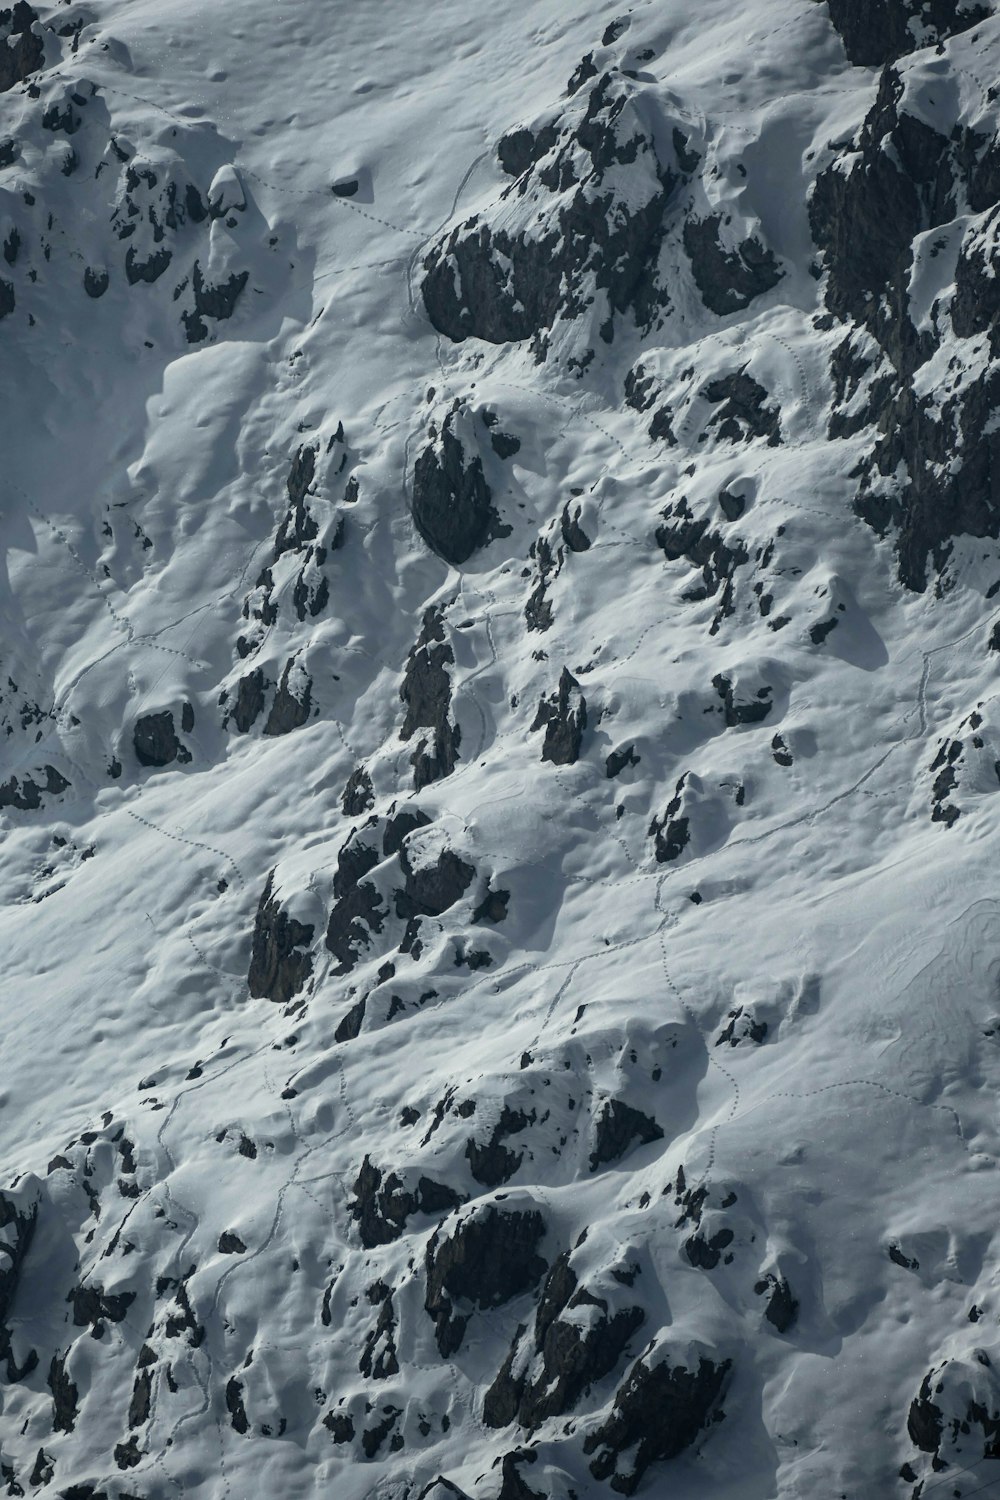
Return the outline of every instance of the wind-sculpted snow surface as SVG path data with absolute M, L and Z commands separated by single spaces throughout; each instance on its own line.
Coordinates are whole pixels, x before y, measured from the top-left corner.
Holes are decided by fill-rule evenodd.
M 0 1493 L 78 1500 L 335 1496 L 340 1500 L 593 1500 L 617 1494 L 736 1500 L 968 1495 L 1000 1485 L 1000 1006 L 995 844 L 1000 813 L 1000 262 L 1000 20 L 991 1 L 645 0 L 620 13 L 581 3 L 305 5 L 240 0 L 225 16 L 170 0 L 17 5 L 0 12 L 0 536 L 0 883 L 5 1015 L 0 1124 Z

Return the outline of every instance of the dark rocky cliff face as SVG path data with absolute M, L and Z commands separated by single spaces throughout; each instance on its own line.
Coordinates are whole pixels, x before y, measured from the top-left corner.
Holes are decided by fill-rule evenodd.
M 613 315 L 629 313 L 640 326 L 648 327 L 667 298 L 657 274 L 665 211 L 680 175 L 674 160 L 662 160 L 643 120 L 640 89 L 607 73 L 577 93 L 562 113 L 536 128 L 523 127 L 503 138 L 497 150 L 502 167 L 515 178 L 492 213 L 473 217 L 447 234 L 425 257 L 422 296 L 433 326 L 453 340 L 477 337 L 493 344 L 531 339 L 536 358 L 544 358 L 551 333 L 560 321 L 578 318 L 592 298 L 585 289 L 591 277 L 606 311 L 601 337 L 613 338 Z M 632 190 L 623 193 L 618 184 L 627 178 Z
M 636 1363 L 618 1393 L 609 1419 L 585 1442 L 585 1452 L 597 1452 L 590 1469 L 597 1479 L 610 1478 L 613 1489 L 627 1495 L 634 1494 L 651 1462 L 675 1457 L 693 1444 L 704 1424 L 718 1414 L 717 1404 L 724 1391 L 731 1363 L 700 1355 L 695 1361 L 672 1364 L 669 1350 L 661 1347 L 654 1357 L 645 1356 Z
M 545 1235 L 545 1218 L 536 1210 L 520 1211 L 486 1205 L 451 1226 L 448 1222 L 431 1238 L 426 1255 L 426 1310 L 435 1323 L 438 1347 L 445 1357 L 460 1348 L 472 1308 L 496 1308 L 534 1287 L 547 1267 L 537 1250 Z
M 267 998 L 277 1003 L 285 1003 L 302 988 L 312 972 L 312 957 L 308 950 L 313 938 L 313 925 L 300 923 L 284 911 L 274 890 L 274 874 L 272 870 L 260 899 L 254 929 L 248 983 L 251 996 Z
M 44 45 L 39 30 L 37 12 L 24 0 L 17 0 L 12 8 L 0 10 L 0 93 L 8 91 L 27 79 L 43 65 Z
M 849 61 L 864 66 L 880 66 L 916 49 L 971 29 L 989 16 L 989 7 L 974 0 L 885 0 L 875 5 L 868 0 L 826 0 L 832 22 L 842 37 Z
M 426 544 L 445 561 L 455 566 L 462 564 L 496 537 L 509 534 L 493 505 L 493 497 L 484 475 L 482 460 L 478 452 L 468 450 L 458 432 L 458 409 L 453 409 L 445 417 L 440 430 L 421 450 L 415 461 L 412 480 L 412 512 L 414 523 Z
M 953 231 L 965 204 L 982 216 L 992 213 L 1000 199 L 997 143 L 959 126 L 948 137 L 936 131 L 907 106 L 906 83 L 898 69 L 884 68 L 873 106 L 850 153 L 818 176 L 810 204 L 810 221 L 828 272 L 824 298 L 832 316 L 849 328 L 867 330 L 884 352 L 881 362 L 865 353 L 855 333 L 847 336 L 836 357 L 833 372 L 838 401 L 847 407 L 864 380 L 868 400 L 848 416 L 834 410 L 830 435 L 849 437 L 871 424 L 876 434 L 874 448 L 861 464 L 857 511 L 880 535 L 894 534 L 900 581 L 917 592 L 926 588 L 929 566 L 939 573 L 946 567 L 956 536 L 997 537 L 999 524 L 996 441 L 984 416 L 996 398 L 996 372 L 988 367 L 942 400 L 919 389 L 918 371 L 933 357 L 948 329 L 940 299 L 932 307 L 933 330 L 915 325 L 910 289 L 918 268 L 914 255 L 936 255 L 945 241 L 927 248 L 927 230 Z M 950 328 L 963 339 L 973 339 L 993 328 L 992 253 L 974 220 L 958 255 Z

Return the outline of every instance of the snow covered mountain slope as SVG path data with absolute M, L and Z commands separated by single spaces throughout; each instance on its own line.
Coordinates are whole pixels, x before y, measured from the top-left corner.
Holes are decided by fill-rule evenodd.
M 615 1493 L 746 1500 L 966 1495 L 1000 1485 L 1000 908 L 993 845 L 1000 813 L 1000 14 L 950 0 L 659 0 L 619 12 L 568 0 L 327 6 L 245 0 L 221 13 L 180 0 L 19 1 L 0 15 L 0 402 L 3 421 L 0 850 L 4 1017 L 0 1099 L 0 1493 L 100 1500 L 314 1495 L 345 1500 L 586 1500 Z

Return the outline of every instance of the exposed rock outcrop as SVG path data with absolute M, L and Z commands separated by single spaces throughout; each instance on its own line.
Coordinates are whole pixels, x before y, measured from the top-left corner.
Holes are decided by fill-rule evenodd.
M 0 93 L 7 91 L 27 79 L 42 66 L 44 58 L 44 44 L 41 36 L 34 28 L 39 19 L 36 11 L 24 0 L 17 0 L 11 9 L 0 9 Z
M 543 359 L 557 322 L 579 318 L 596 287 L 604 310 L 600 336 L 613 338 L 613 314 L 631 313 L 639 325 L 647 328 L 667 299 L 657 273 L 665 209 L 679 177 L 674 160 L 661 161 L 642 109 L 642 88 L 606 73 L 586 91 L 576 92 L 562 114 L 531 127 L 520 127 L 503 138 L 497 151 L 504 169 L 516 178 L 493 211 L 470 218 L 435 242 L 424 261 L 423 299 L 433 326 L 456 342 L 473 336 L 494 343 L 531 339 L 536 358 Z
M 882 0 L 874 6 L 866 0 L 828 0 L 830 17 L 841 36 L 850 62 L 864 66 L 880 66 L 929 43 L 967 31 L 990 16 L 989 8 L 975 0 Z
M 461 742 L 461 728 L 450 719 L 452 683 L 447 667 L 454 664 L 454 654 L 445 634 L 443 609 L 431 606 L 425 613 L 420 634 L 407 660 L 399 697 L 407 707 L 399 737 L 408 742 L 421 728 L 431 731 L 430 736 L 421 735 L 410 759 L 414 769 L 414 789 L 418 791 L 428 784 L 450 774 L 455 767 Z
M 570 1264 L 571 1256 L 566 1252 L 555 1261 L 544 1280 L 531 1330 L 520 1330 L 499 1373 L 485 1397 L 483 1419 L 488 1426 L 501 1427 L 515 1421 L 532 1430 L 550 1417 L 565 1415 L 575 1407 L 583 1393 L 613 1370 L 645 1316 L 642 1307 L 622 1296 L 622 1287 L 609 1279 L 596 1288 L 581 1285 Z
M 654 1119 L 618 1098 L 610 1098 L 603 1101 L 594 1123 L 594 1139 L 589 1161 L 590 1171 L 594 1172 L 600 1167 L 620 1160 L 634 1144 L 648 1144 L 663 1139 L 664 1132 Z
M 907 1420 L 907 1433 L 916 1447 L 935 1456 L 939 1468 L 955 1456 L 963 1437 L 978 1427 L 977 1444 L 981 1444 L 981 1458 L 1000 1459 L 1000 1380 L 993 1359 L 984 1348 L 975 1348 L 964 1358 L 950 1358 L 933 1368 L 924 1376 L 917 1394 L 910 1404 Z
M 272 869 L 260 899 L 254 929 L 248 982 L 250 993 L 254 998 L 267 998 L 276 1003 L 285 1003 L 300 991 L 312 973 L 312 956 L 309 950 L 314 934 L 313 925 L 299 922 L 284 910 L 274 889 L 275 873 Z
M 731 1363 L 696 1345 L 677 1357 L 667 1343 L 659 1343 L 636 1362 L 617 1394 L 610 1417 L 585 1440 L 584 1452 L 597 1454 L 589 1466 L 596 1479 L 610 1479 L 612 1488 L 626 1495 L 633 1494 L 651 1464 L 676 1457 L 693 1443 L 706 1422 L 718 1416 L 717 1404 L 724 1390 Z
M 578 761 L 583 737 L 587 724 L 587 705 L 577 680 L 564 666 L 561 673 L 558 688 L 550 697 L 541 699 L 531 730 L 545 729 L 541 759 L 556 765 L 569 765 Z
M 374 884 L 364 878 L 379 862 L 380 858 L 376 844 L 369 838 L 363 838 L 360 832 L 353 831 L 339 852 L 337 869 L 333 883 L 335 902 L 329 920 L 326 937 L 326 946 L 338 959 L 337 975 L 346 974 L 355 967 L 364 949 L 370 944 L 372 935 L 381 932 L 386 914 L 385 902 Z
M 460 1348 L 472 1308 L 494 1308 L 533 1288 L 546 1270 L 546 1262 L 538 1252 L 546 1231 L 545 1222 L 538 1209 L 517 1209 L 481 1203 L 456 1222 L 448 1221 L 435 1232 L 427 1248 L 425 1308 L 436 1325 L 436 1339 L 442 1356 L 447 1357 Z
M 412 479 L 412 517 L 419 534 L 429 548 L 450 565 L 459 566 L 495 538 L 509 534 L 510 528 L 503 525 L 493 503 L 493 495 L 485 477 L 481 455 L 475 449 L 470 423 L 464 420 L 461 407 L 456 403 L 419 453 L 414 464 Z
M 368 1249 L 395 1241 L 404 1231 L 408 1220 L 414 1213 L 441 1214 L 458 1207 L 462 1201 L 461 1196 L 448 1186 L 420 1174 L 412 1188 L 408 1188 L 401 1177 L 395 1172 L 383 1173 L 366 1155 L 354 1186 L 354 1199 L 348 1207 L 358 1227 L 362 1243 Z
M 173 713 L 168 709 L 159 712 L 143 716 L 136 720 L 133 731 L 133 744 L 137 760 L 142 766 L 161 768 L 175 761 L 181 764 L 190 762 L 191 755 L 176 733 Z
M 783 271 L 772 252 L 754 234 L 728 247 L 723 236 L 724 216 L 720 213 L 700 219 L 688 218 L 684 224 L 683 239 L 695 282 L 707 309 L 721 316 L 745 309 L 753 299 L 776 286 L 782 278 Z

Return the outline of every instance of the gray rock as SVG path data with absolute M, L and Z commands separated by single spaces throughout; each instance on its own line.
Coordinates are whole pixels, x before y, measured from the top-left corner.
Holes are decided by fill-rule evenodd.
M 292 461 L 286 484 L 289 502 L 289 509 L 281 524 L 275 540 L 274 557 L 275 562 L 285 551 L 300 551 L 318 536 L 318 527 L 306 504 L 307 493 L 315 478 L 316 450 L 315 445 L 302 445 L 298 449 Z
M 126 252 L 125 263 L 126 278 L 130 286 L 140 283 L 154 284 L 168 268 L 172 260 L 172 253 L 167 247 L 161 247 L 142 259 L 137 256 L 133 247 L 129 246 Z
M 732 442 L 748 442 L 756 438 L 764 439 L 772 447 L 781 443 L 779 411 L 776 407 L 766 405 L 767 391 L 752 377 L 746 374 L 744 370 L 722 377 L 707 383 L 702 393 L 706 399 L 720 408 L 709 418 L 708 428 L 714 427 L 719 437 Z
M 755 298 L 772 289 L 781 281 L 784 272 L 770 249 L 754 236 L 744 239 L 735 250 L 728 250 L 721 241 L 722 214 L 715 214 L 702 219 L 688 219 L 684 226 L 683 241 L 694 279 L 706 308 L 721 316 L 745 309 Z
M 68 1375 L 65 1368 L 66 1356 L 55 1355 L 51 1360 L 47 1380 L 53 1399 L 52 1431 L 70 1432 L 74 1430 L 79 1404 L 78 1388 Z
M 229 319 L 233 314 L 237 302 L 249 278 L 249 272 L 232 273 L 225 281 L 211 285 L 205 282 L 199 262 L 195 261 L 192 274 L 192 282 L 194 297 L 194 308 L 181 316 L 188 342 L 193 343 L 199 342 L 208 337 L 208 328 L 204 321 L 207 316 L 218 321 Z
M 27 79 L 42 66 L 44 59 L 44 46 L 42 38 L 33 31 L 33 26 L 39 19 L 37 12 L 24 0 L 16 0 L 12 8 L 0 10 L 0 93 L 7 91 Z
M 364 766 L 358 766 L 351 774 L 345 786 L 341 801 L 342 809 L 346 816 L 357 817 L 371 809 L 375 800 L 373 787 L 370 775 Z
M 426 1250 L 426 1309 L 436 1325 L 436 1339 L 442 1356 L 447 1358 L 461 1346 L 469 1314 L 455 1310 L 455 1305 L 492 1309 L 533 1288 L 546 1270 L 546 1263 L 538 1251 L 546 1232 L 544 1219 L 537 1210 L 514 1210 L 488 1204 L 477 1207 L 445 1233 L 444 1226 L 436 1231 Z
M 591 1386 L 614 1370 L 631 1337 L 645 1319 L 644 1309 L 635 1305 L 612 1311 L 606 1299 L 579 1284 L 566 1252 L 553 1263 L 543 1285 L 531 1333 L 520 1329 L 502 1368 L 484 1400 L 483 1419 L 487 1426 L 502 1427 L 515 1420 L 532 1430 L 548 1419 L 569 1413 Z
M 647 1144 L 664 1138 L 663 1131 L 654 1119 L 617 1098 L 605 1099 L 596 1120 L 594 1142 L 589 1161 L 591 1173 L 601 1166 L 620 1160 L 634 1143 Z
M 432 735 L 420 737 L 411 758 L 414 769 L 414 790 L 419 792 L 425 785 L 451 774 L 457 761 L 461 737 L 460 727 L 450 720 L 451 679 L 446 667 L 454 663 L 454 654 L 445 637 L 443 610 L 432 606 L 425 613 L 420 634 L 407 660 L 399 696 L 407 708 L 399 736 L 407 742 L 421 729 L 429 729 Z
M 431 323 L 455 342 L 473 336 L 496 344 L 533 338 L 536 358 L 544 358 L 547 334 L 559 318 L 574 318 L 584 309 L 590 276 L 607 298 L 610 313 L 630 311 L 640 326 L 648 327 L 667 299 L 656 281 L 665 207 L 679 178 L 672 165 L 660 163 L 655 143 L 623 82 L 606 73 L 592 86 L 582 115 L 574 101 L 564 118 L 535 133 L 523 128 L 504 137 L 498 149 L 502 165 L 516 178 L 497 204 L 502 221 L 493 226 L 487 216 L 475 215 L 434 244 L 424 261 L 423 298 Z M 621 193 L 619 174 L 637 163 L 640 189 L 633 197 Z M 597 69 L 581 69 L 572 93 Z
M 730 678 L 721 673 L 712 678 L 712 684 L 723 703 L 724 716 L 727 727 L 743 726 L 763 722 L 773 710 L 772 689 L 768 686 L 757 690 L 752 697 L 742 696 L 738 697 Z
M 0 784 L 0 810 L 4 807 L 12 807 L 22 811 L 33 811 L 42 807 L 42 794 L 58 795 L 70 787 L 70 782 L 53 767 L 48 765 L 43 768 L 45 773 L 45 782 L 41 784 L 30 775 L 22 777 L 12 776 L 7 782 Z
M 773 1273 L 768 1273 L 755 1283 L 754 1290 L 757 1295 L 766 1295 L 765 1317 L 779 1333 L 785 1333 L 792 1327 L 798 1316 L 799 1304 L 792 1294 L 787 1278 Z
M 295 658 L 291 657 L 286 662 L 263 731 L 265 736 L 277 736 L 286 734 L 306 724 L 311 716 L 312 698 L 312 681 L 307 676 L 301 689 L 302 696 L 298 697 L 290 687 L 290 675 L 295 665 Z
M 274 891 L 274 873 L 272 869 L 262 893 L 255 920 L 248 980 L 250 994 L 255 998 L 266 998 L 276 1003 L 285 1003 L 300 991 L 312 974 L 312 956 L 308 950 L 313 940 L 314 928 L 291 917 L 284 911 Z
M 429 548 L 452 566 L 459 566 L 495 538 L 509 534 L 510 528 L 503 526 L 492 502 L 492 493 L 486 481 L 479 452 L 468 453 L 457 433 L 454 409 L 445 419 L 439 435 L 424 446 L 415 461 L 412 480 L 412 516 L 419 534 Z
M 545 729 L 541 759 L 557 765 L 567 765 L 575 763 L 579 757 L 583 735 L 587 725 L 587 706 L 578 682 L 567 669 L 563 667 L 557 691 L 547 699 L 541 699 L 531 730 Z
M 85 269 L 83 281 L 84 288 L 87 295 L 93 299 L 97 299 L 104 295 L 109 285 L 109 274 L 105 268 L 94 268 L 89 266 Z
M 339 976 L 350 972 L 360 960 L 362 951 L 370 945 L 372 935 L 382 931 L 386 914 L 384 902 L 375 886 L 364 878 L 379 862 L 379 854 L 375 845 L 353 830 L 338 854 L 338 868 L 333 881 L 335 904 L 331 912 L 326 937 L 326 947 L 338 958 L 338 966 L 334 973 Z
M 989 17 L 990 9 L 974 0 L 912 0 L 880 0 L 876 5 L 867 0 L 829 0 L 830 18 L 843 40 L 849 61 L 859 66 L 880 66 L 933 41 L 962 33 Z M 914 21 L 919 26 L 919 33 L 913 30 Z
M 272 684 L 266 677 L 262 668 L 257 667 L 240 679 L 237 685 L 236 694 L 232 706 L 226 714 L 225 723 L 233 722 L 240 733 L 248 733 L 264 709 L 267 691 Z
M 723 1393 L 732 1362 L 702 1355 L 695 1361 L 672 1364 L 669 1347 L 662 1347 L 638 1360 L 617 1393 L 611 1415 L 585 1439 L 584 1453 L 598 1452 L 589 1468 L 596 1479 L 610 1479 L 612 1488 L 626 1495 L 634 1493 L 651 1463 L 672 1459 L 691 1446 L 708 1420 L 715 1415 L 716 1405 Z
M 176 735 L 172 711 L 166 710 L 141 717 L 135 723 L 133 733 L 134 750 L 140 764 L 149 767 L 163 767 L 176 760 L 182 763 L 190 762 L 191 756 Z

